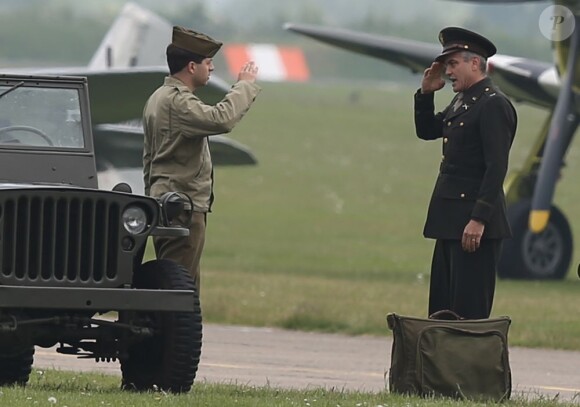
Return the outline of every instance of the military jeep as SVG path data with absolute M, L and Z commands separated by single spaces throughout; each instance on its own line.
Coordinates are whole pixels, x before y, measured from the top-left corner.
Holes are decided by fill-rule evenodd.
M 98 189 L 90 116 L 87 81 L 80 77 L 0 76 L 0 385 L 25 384 L 31 372 L 35 346 L 54 348 L 59 353 L 103 361 L 120 361 L 122 375 L 122 388 L 144 390 L 155 388 L 175 392 L 190 391 L 200 360 L 202 328 L 200 305 L 193 280 L 184 268 L 168 260 L 143 261 L 148 236 L 186 236 L 189 229 L 172 225 L 172 220 L 193 209 L 186 195 L 175 193 L 157 199 L 132 194 L 129 185 L 121 184 L 109 191 Z

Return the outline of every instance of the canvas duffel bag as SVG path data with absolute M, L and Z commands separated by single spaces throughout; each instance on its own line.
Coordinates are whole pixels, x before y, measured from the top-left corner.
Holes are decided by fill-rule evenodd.
M 511 392 L 511 372 L 509 362 L 507 336 L 511 321 L 509 317 L 475 320 L 460 319 L 457 315 L 449 311 L 433 314 L 429 319 L 402 316 L 394 313 L 387 314 L 387 325 L 393 332 L 393 342 L 388 382 L 390 391 L 396 393 L 430 396 L 442 396 L 474 400 L 489 400 L 500 401 L 509 399 Z M 449 314 L 458 319 L 449 320 Z

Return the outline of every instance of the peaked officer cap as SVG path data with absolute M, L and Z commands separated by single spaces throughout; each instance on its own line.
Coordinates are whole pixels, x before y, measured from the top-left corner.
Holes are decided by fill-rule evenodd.
M 200 33 L 178 26 L 174 26 L 173 29 L 172 40 L 172 44 L 177 47 L 207 58 L 212 58 L 218 51 L 223 44 L 204 34 Z
M 443 47 L 442 53 L 436 57 L 435 61 L 442 62 L 446 56 L 459 51 L 467 51 L 472 52 L 487 58 L 495 54 L 497 50 L 494 44 L 486 38 L 474 32 L 458 27 L 447 27 L 440 31 L 439 36 L 439 40 Z

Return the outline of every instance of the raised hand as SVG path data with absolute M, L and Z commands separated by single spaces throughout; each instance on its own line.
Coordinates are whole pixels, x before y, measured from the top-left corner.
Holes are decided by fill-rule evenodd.
M 421 85 L 421 93 L 431 93 L 439 90 L 444 87 L 445 83 L 443 78 L 444 68 L 444 64 L 437 62 L 433 62 L 431 66 L 424 71 L 424 73 Z
M 238 80 L 246 80 L 251 82 L 255 82 L 257 76 L 258 70 L 258 68 L 256 64 L 252 61 L 250 61 L 245 64 L 241 69 L 238 76 Z

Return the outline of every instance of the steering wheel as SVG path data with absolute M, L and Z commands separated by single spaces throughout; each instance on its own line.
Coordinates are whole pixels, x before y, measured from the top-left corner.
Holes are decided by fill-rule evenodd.
M 9 126 L 0 128 L 0 136 L 6 133 L 13 131 L 23 131 L 35 134 L 42 138 L 46 142 L 48 146 L 54 146 L 53 141 L 41 130 L 37 128 L 30 126 L 17 125 L 13 126 Z M 15 140 L 21 141 L 16 137 Z

